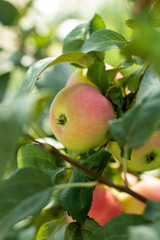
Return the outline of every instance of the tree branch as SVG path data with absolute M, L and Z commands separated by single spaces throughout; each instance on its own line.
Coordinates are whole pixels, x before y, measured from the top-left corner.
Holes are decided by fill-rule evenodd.
M 68 156 L 62 153 L 53 146 L 40 142 L 31 136 L 27 134 L 25 134 L 24 137 L 36 143 L 49 152 L 54 155 L 58 157 L 59 157 L 65 161 L 69 163 L 75 167 L 79 169 L 88 175 L 92 176 L 97 182 L 102 183 L 110 187 L 117 189 L 117 190 L 125 192 L 131 195 L 137 199 L 144 203 L 146 203 L 147 199 L 139 194 L 130 189 L 128 186 L 123 186 L 116 184 L 109 180 L 108 180 L 94 172 L 88 168 L 87 168 L 83 165 L 79 164 L 79 163 Z

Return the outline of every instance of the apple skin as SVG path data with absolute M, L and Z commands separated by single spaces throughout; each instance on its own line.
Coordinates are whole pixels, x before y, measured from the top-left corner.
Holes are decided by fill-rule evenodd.
M 145 197 L 149 200 L 156 201 L 160 201 L 160 179 L 152 177 L 147 177 L 147 178 L 142 180 L 135 184 L 132 188 L 132 190 L 140 194 Z M 145 210 L 146 204 L 145 204 L 131 196 L 132 195 L 126 195 L 121 201 L 122 206 L 123 204 L 123 212 L 126 213 L 143 214 L 144 210 Z
M 64 88 L 57 94 L 52 103 L 50 109 L 49 116 L 51 128 L 53 132 L 56 137 L 63 145 L 69 149 L 76 151 L 87 151 L 92 148 L 95 148 L 105 143 L 108 129 L 108 122 L 114 119 L 114 112 L 111 104 L 98 90 L 98 89 L 86 83 L 76 83 Z
M 139 171 L 139 172 L 143 171 L 147 171 L 155 169 L 159 167 L 160 167 L 160 131 L 158 131 L 153 134 L 153 135 L 144 145 L 138 148 L 136 148 L 132 150 L 131 159 L 127 161 L 127 168 L 130 170 L 135 171 Z M 123 163 L 124 159 L 125 158 L 121 158 L 121 152 L 119 146 L 117 142 L 110 142 L 108 148 L 108 150 L 116 159 L 122 163 Z
M 79 69 L 78 69 L 72 73 L 68 80 L 66 84 L 66 86 L 68 86 L 75 83 L 87 83 L 92 85 L 93 86 L 98 88 L 96 85 L 87 78 L 86 73 L 86 68 L 85 70 Z
M 87 70 L 78 69 L 72 73 L 68 80 L 66 84 L 66 86 L 69 86 L 71 84 L 78 83 L 82 82 L 80 83 L 87 83 L 92 85 L 98 88 L 99 89 L 96 85 L 87 78 L 86 73 L 87 75 Z M 124 76 L 119 72 L 118 72 L 115 77 L 115 81 L 116 81 Z M 105 69 L 108 70 L 113 69 L 113 68 L 110 64 L 106 63 L 105 64 Z
M 102 226 L 112 218 L 117 215 L 122 213 L 123 209 L 121 204 L 119 200 L 111 193 L 110 189 L 105 186 L 101 185 L 97 185 L 93 193 L 93 197 L 91 206 L 88 216 L 92 218 L 96 221 Z

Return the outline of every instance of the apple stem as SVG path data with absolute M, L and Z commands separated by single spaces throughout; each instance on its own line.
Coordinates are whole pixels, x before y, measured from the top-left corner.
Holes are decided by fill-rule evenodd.
M 49 152 L 55 156 L 59 157 L 65 161 L 69 163 L 75 167 L 79 169 L 85 173 L 91 176 L 99 183 L 101 183 L 113 188 L 117 189 L 117 190 L 125 192 L 131 195 L 137 199 L 144 203 L 146 203 L 147 199 L 146 198 L 130 189 L 127 185 L 121 186 L 123 185 L 119 185 L 99 175 L 83 165 L 74 160 L 68 156 L 64 154 L 58 150 L 53 146 L 40 142 L 31 136 L 27 134 L 25 134 L 24 137 L 36 143 Z

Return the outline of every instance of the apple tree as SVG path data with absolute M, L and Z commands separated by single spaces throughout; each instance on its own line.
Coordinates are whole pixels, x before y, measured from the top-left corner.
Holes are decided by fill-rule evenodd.
M 107 24 L 99 14 L 95 14 L 88 22 L 78 25 L 64 38 L 62 54 L 55 57 L 47 57 L 40 53 L 41 59 L 32 64 L 25 75 L 20 88 L 8 102 L 2 100 L 0 107 L 0 212 L 0 240 L 20 239 L 22 232 L 27 234 L 31 233 L 27 239 L 45 240 L 49 239 L 80 240 L 110 239 L 117 240 L 151 239 L 156 240 L 160 239 L 160 232 L 159 228 L 160 220 L 160 175 L 159 171 L 160 163 L 160 22 L 160 4 L 158 0 L 140 1 L 129 1 L 132 7 L 130 19 L 125 20 L 132 33 L 130 38 L 126 39 L 122 33 L 107 28 Z M 54 93 L 43 89 L 42 78 L 47 82 L 47 71 L 57 66 L 56 71 L 59 73 L 63 72 L 62 63 L 69 63 L 74 70 L 72 77 L 73 82 Z M 118 48 L 118 53 L 123 60 L 116 66 L 108 65 L 107 52 Z M 16 9 L 12 9 L 13 16 L 8 21 L 16 21 Z M 13 156 L 16 156 L 16 164 L 12 162 Z M 72 122 L 63 136 L 66 126 Z M 60 114 L 57 118 L 55 108 Z M 66 109 L 70 109 L 70 114 L 66 113 Z M 2 21 L 8 24 L 3 16 Z M 56 81 L 53 73 L 52 81 Z M 49 108 L 51 113 L 49 122 Z M 57 96 L 61 99 L 56 102 Z M 148 176 L 148 181 L 144 179 Z

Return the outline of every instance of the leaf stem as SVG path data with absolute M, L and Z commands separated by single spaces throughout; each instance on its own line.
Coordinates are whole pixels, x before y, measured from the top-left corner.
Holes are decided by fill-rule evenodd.
M 88 182 L 86 183 L 82 182 L 74 183 L 60 184 L 53 187 L 53 189 L 61 189 L 70 188 L 73 187 L 71 188 L 77 187 L 75 188 L 80 187 L 84 187 L 82 188 L 87 187 L 85 188 L 91 187 L 95 187 L 96 186 L 98 182 L 96 181 L 91 181 L 93 182 Z
M 113 188 L 117 189 L 117 190 L 125 192 L 131 195 L 137 199 L 144 203 L 146 203 L 147 199 L 141 195 L 137 193 L 132 190 L 127 186 L 126 185 L 124 186 L 119 185 L 99 175 L 93 171 L 69 157 L 70 156 L 65 155 L 58 150 L 53 146 L 40 142 L 31 136 L 27 134 L 23 136 L 26 138 L 27 138 L 33 142 L 37 143 L 39 145 L 43 148 L 48 151 L 52 154 L 58 157 L 59 157 L 65 161 L 69 163 L 75 167 L 79 169 L 88 175 L 92 176 L 98 183 L 101 183 Z
M 32 122 L 31 125 L 32 128 L 35 132 L 40 138 L 44 138 L 46 135 L 42 128 L 39 126 L 37 122 Z
M 127 167 L 128 153 L 128 148 L 126 144 L 124 147 L 124 160 L 123 165 L 124 179 L 125 186 L 127 186 L 128 185 L 127 180 L 126 174 L 127 172 Z

